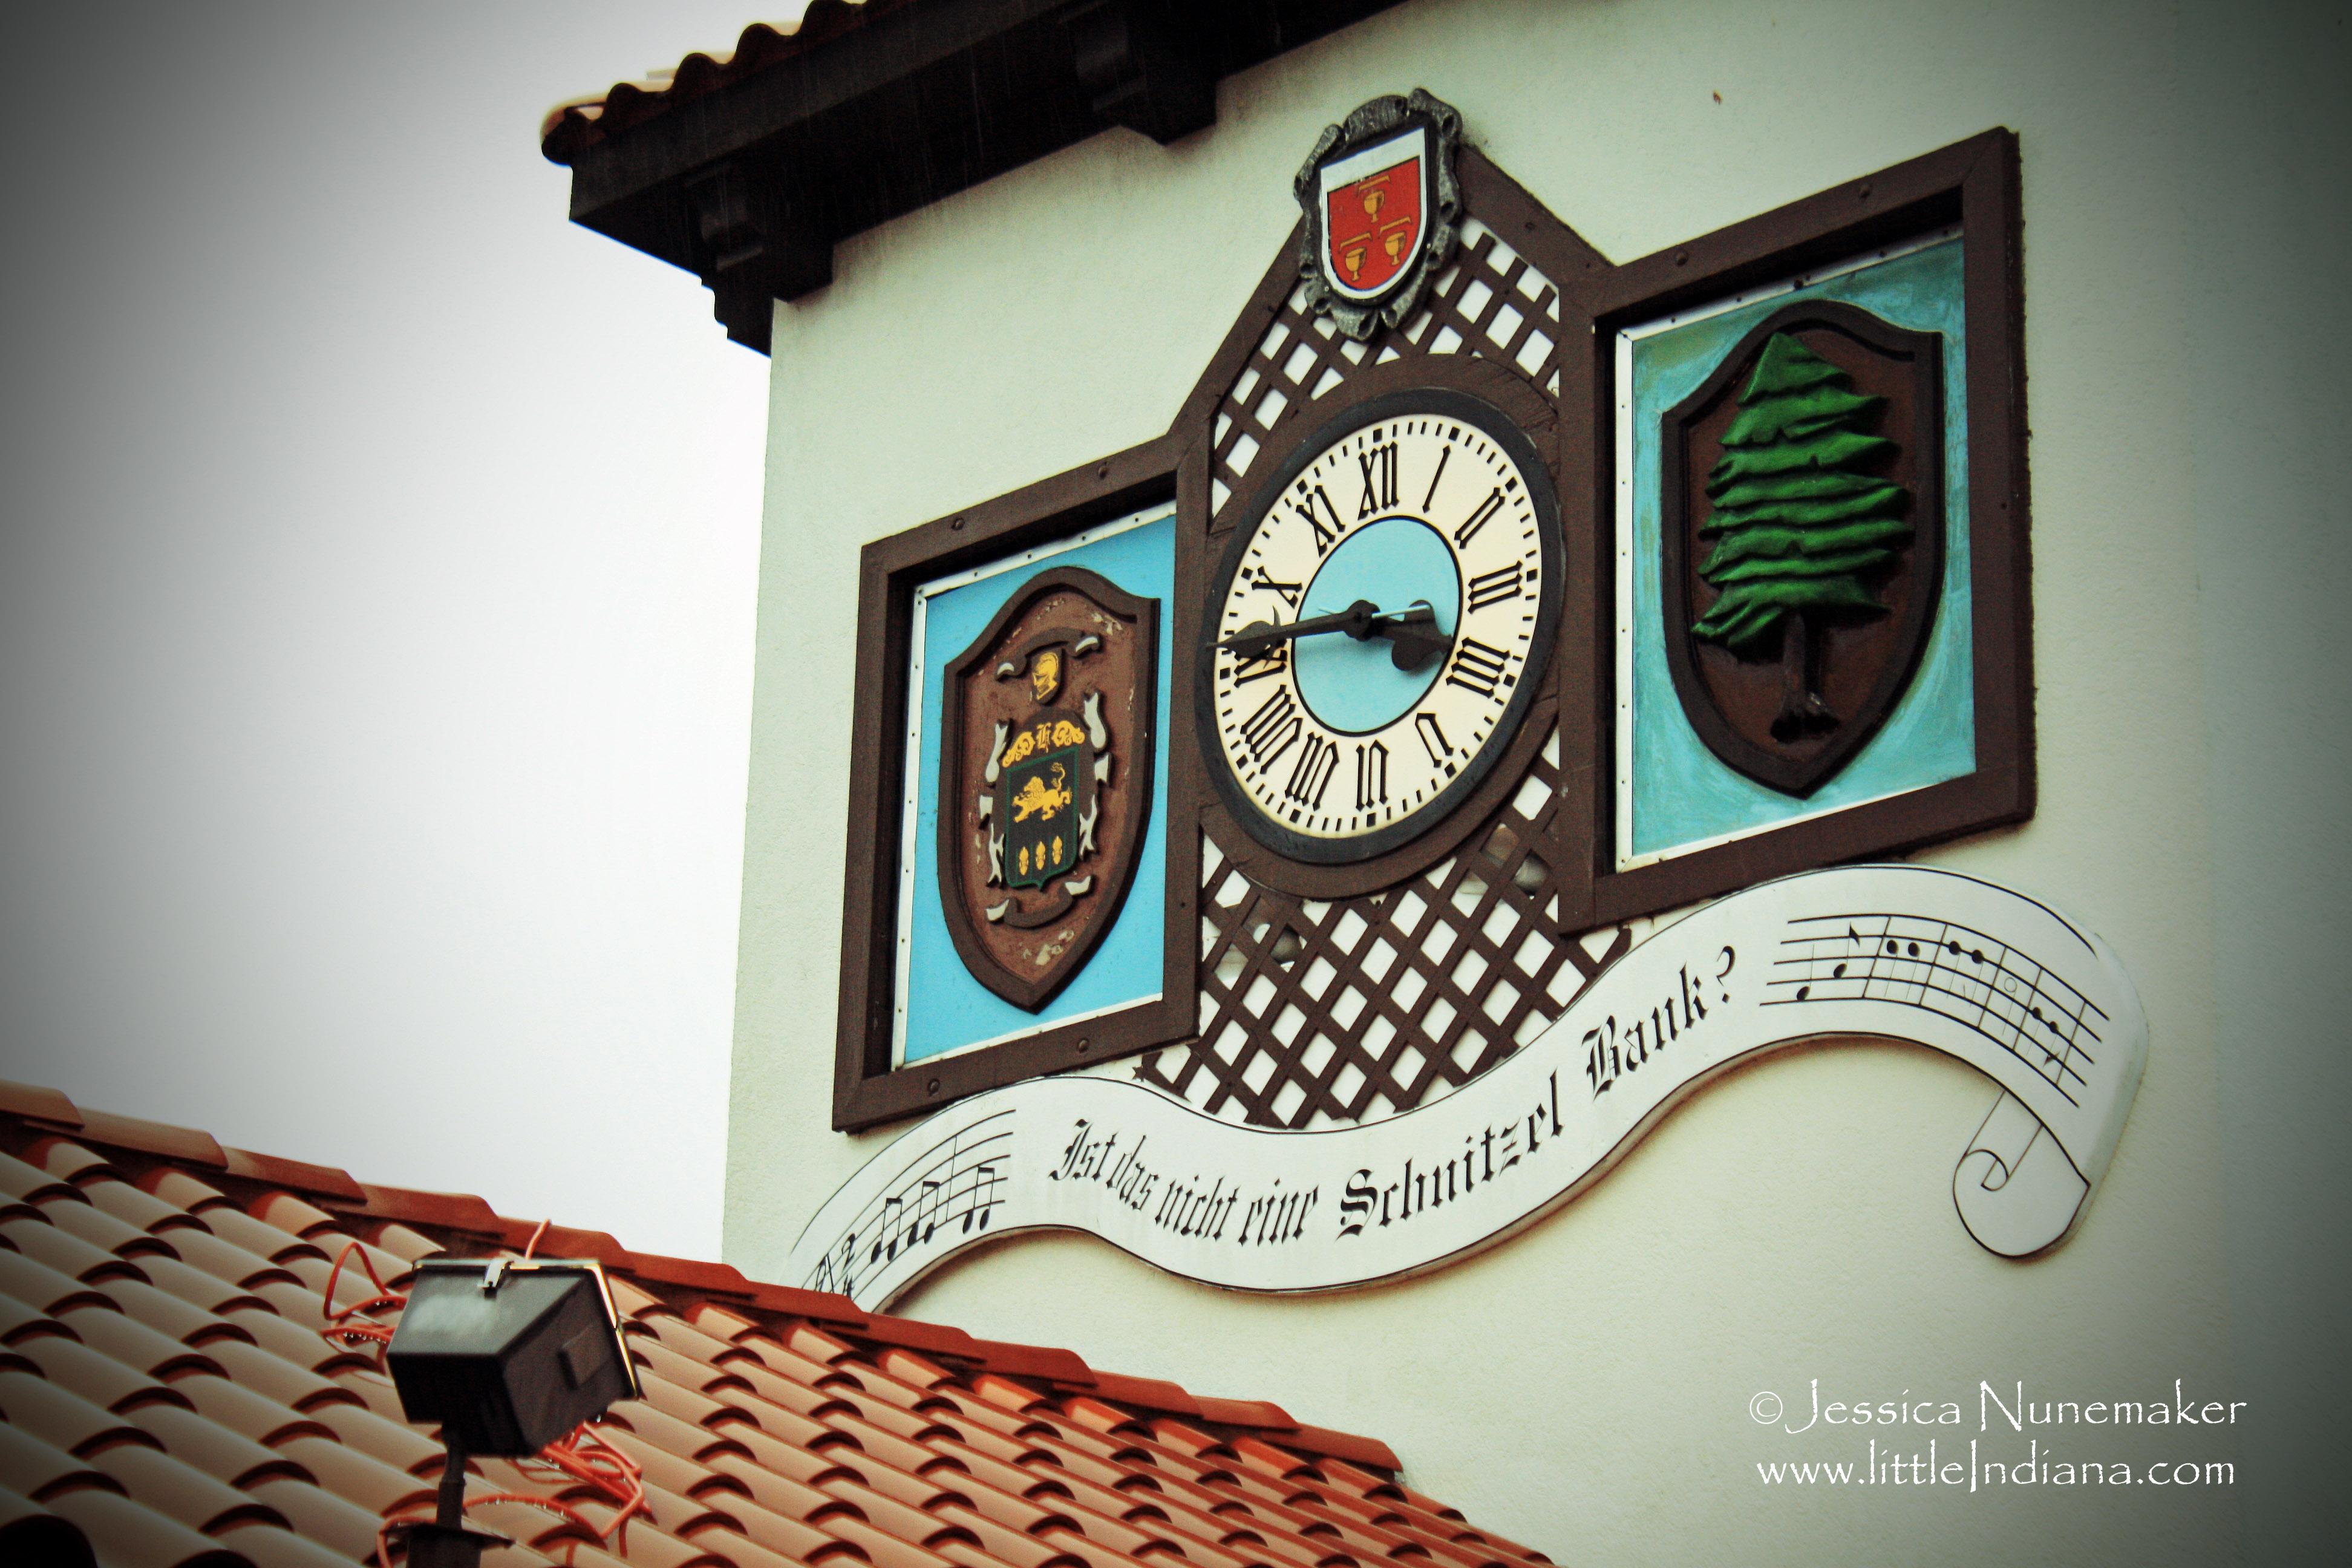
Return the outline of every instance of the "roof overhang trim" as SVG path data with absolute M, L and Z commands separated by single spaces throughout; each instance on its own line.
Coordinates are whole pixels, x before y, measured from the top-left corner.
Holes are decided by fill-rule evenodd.
M 795 35 L 755 26 L 726 61 L 689 55 L 665 90 L 616 87 L 600 104 L 567 107 L 550 119 L 541 150 L 572 170 L 572 220 L 697 274 L 714 294 L 714 313 L 733 340 L 766 353 L 774 299 L 794 300 L 831 281 L 835 243 L 1107 130 L 1124 126 L 1167 143 L 1213 123 L 1217 81 L 1395 4 L 1397 0 L 871 0 L 853 9 L 839 0 L 814 0 Z

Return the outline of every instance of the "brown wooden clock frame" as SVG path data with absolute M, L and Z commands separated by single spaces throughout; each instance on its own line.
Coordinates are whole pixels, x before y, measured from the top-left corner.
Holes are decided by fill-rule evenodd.
M 1464 206 L 1556 289 L 1557 387 L 1542 387 L 1487 353 L 1412 352 L 1382 363 L 1383 330 L 1359 357 L 1304 331 L 1294 338 L 1317 356 L 1237 489 L 1217 479 L 1233 439 L 1217 422 L 1247 368 L 1269 371 L 1269 329 L 1296 316 L 1303 225 L 1293 228 L 1162 437 L 866 547 L 861 559 L 856 732 L 899 733 L 915 585 L 1165 500 L 1175 505 L 1174 596 L 1159 616 L 1171 690 L 1165 710 L 1166 921 L 1161 998 L 982 1050 L 890 1069 L 898 834 L 904 747 L 863 747 L 853 759 L 834 1127 L 862 1129 L 1012 1081 L 1195 1039 L 1204 1016 L 1202 915 L 1218 914 L 1218 947 L 1309 1015 L 1305 1033 L 1354 1034 L 1304 992 L 1274 945 L 1281 925 L 1318 900 L 1348 900 L 1423 878 L 1454 854 L 1443 897 L 1476 874 L 1505 880 L 1479 909 L 1509 903 L 1588 984 L 1626 947 L 1622 931 L 1597 957 L 1576 938 L 1809 867 L 1885 855 L 2029 817 L 2034 803 L 2017 141 L 1995 130 L 1618 267 L 1470 145 L 1457 153 Z M 1955 225 L 1963 236 L 1977 768 L 1965 777 L 1622 872 L 1612 869 L 1614 772 L 1613 552 L 1613 339 L 1618 330 Z M 1563 598 L 1544 686 L 1501 758 L 1470 797 L 1424 835 L 1372 860 L 1328 867 L 1281 858 L 1225 818 L 1207 778 L 1192 683 L 1211 575 L 1265 474 L 1340 405 L 1405 387 L 1452 387 L 1502 405 L 1536 444 L 1559 496 Z M 1203 1069 L 1238 1093 L 1239 1062 L 1212 1063 L 1197 1041 L 1139 1065 L 1139 1076 L 1172 1090 Z M 1234 870 L 1266 890 L 1235 913 L 1201 905 L 1203 837 Z M 1532 819 L 1515 803 L 1540 770 L 1559 781 Z M 1426 1074 L 1379 1091 L 1405 1110 L 1435 1080 Z M 1477 329 L 1439 289 L 1425 307 L 1469 336 Z M 1492 872 L 1467 871 L 1474 845 L 1491 857 L 1507 830 L 1518 836 Z M 1349 1116 L 1319 1080 L 1307 1105 Z M 1272 1089 L 1252 1092 L 1250 1120 L 1263 1121 Z M 1536 756 L 1557 728 L 1557 765 Z M 1335 372 L 1341 380 L 1320 398 L 1308 390 Z M 1512 1047 L 1498 1039 L 1473 1073 Z
M 1372 364 L 1313 405 L 1313 418 L 1290 420 L 1263 450 L 1268 476 L 1250 496 L 1237 497 L 1211 527 L 1180 533 L 1177 595 L 1205 605 L 1242 524 L 1260 513 L 1282 489 L 1296 461 L 1322 445 L 1334 426 L 1369 414 L 1370 406 L 1399 394 L 1434 390 L 1467 395 L 1503 416 L 1526 440 L 1550 489 L 1542 505 L 1558 510 L 1559 463 L 1559 415 L 1553 402 L 1519 374 L 1486 358 L 1449 356 Z M 1183 759 L 1194 775 L 1201 826 L 1231 861 L 1264 885 L 1315 899 L 1348 898 L 1379 890 L 1418 874 L 1452 854 L 1517 788 L 1557 720 L 1559 664 L 1548 645 L 1531 668 L 1530 690 L 1509 739 L 1486 759 L 1479 777 L 1443 816 L 1401 844 L 1360 858 L 1320 862 L 1285 855 L 1243 827 L 1210 771 L 1206 750 L 1198 743 Z M 1565 564 L 1546 591 L 1558 594 L 1560 606 L 1590 598 L 1590 560 L 1579 570 Z M 1186 651 L 1199 664 L 1198 638 Z M 1188 552 L 1186 540 L 1199 541 L 1202 548 Z

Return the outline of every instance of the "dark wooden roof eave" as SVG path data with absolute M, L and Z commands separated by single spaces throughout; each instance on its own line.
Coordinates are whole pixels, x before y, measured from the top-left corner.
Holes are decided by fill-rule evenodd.
M 714 293 L 714 313 L 733 340 L 766 353 L 772 299 L 795 299 L 830 282 L 835 243 L 1113 127 L 1127 127 L 1168 142 L 1213 123 L 1217 81 L 1392 5 L 1397 0 L 906 0 L 801 47 L 731 68 L 680 72 L 697 89 L 645 96 L 608 127 L 566 116 L 550 126 L 544 151 L 572 169 L 572 219 L 698 275 Z

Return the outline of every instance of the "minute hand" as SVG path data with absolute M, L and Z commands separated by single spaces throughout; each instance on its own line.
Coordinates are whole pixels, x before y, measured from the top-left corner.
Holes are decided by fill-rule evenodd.
M 1359 641 L 1379 637 L 1391 640 L 1392 660 L 1401 670 L 1414 671 L 1423 668 L 1449 647 L 1452 640 L 1435 628 L 1433 611 L 1423 602 L 1399 611 L 1382 613 L 1368 601 L 1358 600 L 1344 611 L 1281 626 L 1258 622 L 1216 644 L 1247 661 L 1266 658 L 1280 642 L 1304 636 L 1341 630 Z
M 1342 630 L 1360 641 L 1372 634 L 1379 611 L 1370 601 L 1358 600 L 1345 610 L 1333 614 L 1304 619 L 1285 625 L 1258 622 L 1219 642 L 1216 647 L 1232 650 L 1244 659 L 1264 659 L 1279 642 L 1301 637 Z

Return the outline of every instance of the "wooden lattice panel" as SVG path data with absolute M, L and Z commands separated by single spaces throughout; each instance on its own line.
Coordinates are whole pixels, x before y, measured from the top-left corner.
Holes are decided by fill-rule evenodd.
M 1212 1114 L 1282 1128 L 1370 1119 L 1412 1108 L 1471 1080 L 1541 1032 L 1631 941 L 1624 929 L 1580 941 L 1555 934 L 1553 872 L 1538 853 L 1558 806 L 1559 746 L 1555 735 L 1502 809 L 1446 861 L 1381 893 L 1329 902 L 1303 898 L 1255 884 L 1203 840 L 1199 1039 L 1139 1060 L 1132 1073 Z M 1303 289 L 1285 303 L 1221 401 L 1212 426 L 1212 529 L 1231 527 L 1235 497 L 1246 504 L 1268 437 L 1364 366 L 1404 358 L 1468 353 L 1507 364 L 1556 398 L 1561 372 L 1560 297 L 1554 283 L 1475 216 L 1464 224 L 1460 249 L 1424 305 L 1400 329 L 1359 344 L 1302 309 Z
M 1550 870 L 1531 849 L 1557 805 L 1557 747 L 1549 745 L 1509 803 L 1468 849 L 1398 888 L 1363 898 L 1330 902 L 1301 899 L 1252 883 L 1205 842 L 1202 847 L 1201 1036 L 1195 1043 L 1141 1058 L 1133 1073 L 1213 1115 L 1296 1130 L 1321 1121 L 1358 1121 L 1408 1109 L 1470 1081 L 1542 1031 L 1631 942 L 1626 929 L 1578 942 L 1553 935 L 1545 910 L 1552 897 Z
M 1423 354 L 1470 353 L 1508 363 L 1555 397 L 1559 389 L 1559 295 L 1556 285 L 1474 216 L 1464 223 L 1456 262 L 1437 279 L 1429 300 L 1400 331 L 1381 332 L 1365 343 L 1340 335 L 1328 317 L 1305 312 L 1303 286 L 1287 300 L 1220 404 L 1213 426 L 1212 514 L 1215 529 L 1229 525 L 1228 502 L 1249 489 L 1252 470 L 1270 432 L 1339 384 L 1356 366 Z

